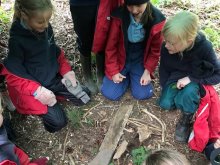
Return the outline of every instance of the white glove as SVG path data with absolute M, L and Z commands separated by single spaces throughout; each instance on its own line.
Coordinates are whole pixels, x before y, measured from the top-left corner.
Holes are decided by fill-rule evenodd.
M 46 105 L 51 106 L 55 105 L 57 101 L 55 96 L 53 92 L 49 90 L 42 86 L 41 86 L 35 91 L 34 95 L 35 99 L 39 100 L 42 104 Z
M 75 75 L 76 74 L 72 71 L 70 71 L 63 75 L 63 78 L 69 80 L 71 83 L 73 87 L 77 86 L 77 81 Z

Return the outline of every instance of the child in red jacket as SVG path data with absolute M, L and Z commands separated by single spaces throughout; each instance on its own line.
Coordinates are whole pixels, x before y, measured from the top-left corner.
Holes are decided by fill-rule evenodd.
M 23 151 L 16 146 L 8 139 L 6 130 L 4 127 L 3 123 L 3 119 L 2 112 L 1 112 L 0 112 L 0 165 L 46 165 L 48 160 L 46 159 L 48 158 L 41 158 L 36 160 L 32 162 L 30 162 L 28 155 Z M 3 110 L 1 108 L 0 111 L 1 111 Z M 1 103 L 1 99 L 0 101 Z
M 77 105 L 82 105 L 88 102 L 89 99 L 87 93 L 79 84 L 76 79 L 75 74 L 71 69 L 71 67 L 64 55 L 64 52 L 56 45 L 52 27 L 49 22 L 53 12 L 53 6 L 50 0 L 43 0 L 39 1 L 33 0 L 25 1 L 27 0 L 15 0 L 14 16 L 14 20 L 10 29 L 9 48 L 8 56 L 4 61 L 3 65 L 0 66 L 2 75 L 6 77 L 8 91 L 12 101 L 18 112 L 22 114 L 28 114 L 39 115 L 42 119 L 46 130 L 52 133 L 61 130 L 67 123 L 67 119 L 65 113 L 57 101 L 56 96 L 61 96 Z
M 152 5 L 149 0 L 125 0 L 125 5 L 116 9 L 112 12 L 111 19 L 111 25 L 108 37 L 105 53 L 105 76 L 103 80 L 103 84 L 101 90 L 102 94 L 107 98 L 111 100 L 119 100 L 130 86 L 132 96 L 137 99 L 141 100 L 150 98 L 153 94 L 153 86 L 151 82 L 152 75 L 158 63 L 159 58 L 160 54 L 160 49 L 163 39 L 161 33 L 161 31 L 165 22 L 165 18 L 161 11 Z

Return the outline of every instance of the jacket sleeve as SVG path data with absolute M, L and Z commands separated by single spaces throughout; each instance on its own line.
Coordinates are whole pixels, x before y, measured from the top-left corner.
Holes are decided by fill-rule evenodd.
M 123 0 L 100 0 L 100 4 L 98 10 L 96 25 L 94 36 L 93 45 L 92 51 L 95 53 L 99 53 L 100 52 L 105 51 L 106 43 L 108 37 L 108 33 L 110 28 L 110 14 L 115 8 L 120 6 L 124 3 Z
M 157 67 L 160 55 L 160 51 L 162 42 L 163 42 L 163 38 L 160 30 L 159 32 L 155 33 L 152 38 L 150 43 L 148 43 L 149 45 L 149 51 L 144 53 L 148 53 L 149 54 L 144 56 L 148 57 L 144 60 L 144 65 L 145 69 L 147 69 L 150 73 L 154 72 L 155 68 Z M 161 22 L 160 24 L 161 29 L 162 29 L 164 22 Z M 153 33 L 155 32 L 150 32 Z
M 30 163 L 29 157 L 28 156 L 24 151 L 17 147 L 15 147 L 15 153 L 18 157 L 21 165 L 29 165 Z
M 6 78 L 7 83 L 10 83 L 10 85 L 15 87 L 19 91 L 27 95 L 32 95 L 35 91 L 40 85 L 35 79 L 35 78 L 30 75 L 25 68 L 24 64 L 23 66 L 24 58 L 24 54 L 22 48 L 12 37 L 9 41 L 9 51 L 8 56 L 4 61 L 4 67 L 1 63 L 1 68 L 2 68 L 1 72 Z
M 18 165 L 14 162 L 9 160 L 5 160 L 1 162 L 0 161 L 0 165 Z
M 114 19 L 113 19 L 111 23 L 111 29 L 110 31 L 108 40 L 106 48 L 105 63 L 106 71 L 107 75 L 110 75 L 110 77 L 108 78 L 112 79 L 112 76 L 120 72 L 119 67 L 118 60 L 119 52 L 118 48 L 119 42 L 119 38 L 121 31 L 120 22 Z
M 69 71 L 71 71 L 71 67 L 68 61 L 65 57 L 64 55 L 64 51 L 62 50 L 61 50 L 59 55 L 58 58 L 59 68 L 59 72 L 62 76 Z
M 159 81 L 162 88 L 164 88 L 165 85 L 168 80 L 169 76 L 170 76 L 170 72 L 168 72 L 164 62 L 166 60 L 165 58 L 165 54 L 166 52 L 164 50 L 165 48 L 163 44 L 161 51 L 160 63 L 159 68 Z
M 4 126 L 1 126 L 0 129 L 0 165 L 17 165 L 15 164 L 19 163 L 19 159 L 15 152 L 14 153 L 15 146 L 12 142 L 8 140 L 7 134 L 6 130 Z
M 205 55 L 203 55 L 204 59 L 203 60 L 211 64 L 213 68 L 213 73 L 210 75 L 200 77 L 196 77 L 192 75 L 189 76 L 189 77 L 191 81 L 199 83 L 205 85 L 215 85 L 219 83 L 220 83 L 220 61 L 217 57 L 215 53 L 211 44 L 212 43 L 208 43 L 208 49 L 209 50 L 201 52 Z M 196 65 L 195 67 L 197 67 Z M 204 69 L 206 69 L 205 67 Z M 206 72 L 205 70 L 204 72 Z
M 10 86 L 13 86 L 16 90 L 21 92 L 22 94 L 29 95 L 33 95 L 33 94 L 37 89 L 40 85 L 39 83 L 31 80 L 22 78 L 15 75 L 11 73 L 4 67 L 1 72 L 1 74 L 5 76 L 6 78 L 7 84 L 10 84 Z

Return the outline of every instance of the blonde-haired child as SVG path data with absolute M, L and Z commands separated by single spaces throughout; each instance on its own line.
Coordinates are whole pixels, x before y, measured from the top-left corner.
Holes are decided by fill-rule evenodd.
M 149 155 L 143 165 L 190 165 L 189 161 L 188 161 L 184 155 L 176 151 L 168 149 L 161 149 L 153 152 Z
M 201 85 L 214 85 L 220 83 L 220 63 L 213 49 L 211 42 L 207 40 L 205 36 L 199 30 L 199 19 L 197 15 L 191 12 L 187 11 L 181 11 L 169 19 L 166 23 L 162 31 L 164 38 L 164 42 L 162 46 L 161 53 L 161 57 L 160 61 L 159 72 L 160 84 L 162 88 L 159 104 L 162 109 L 170 110 L 175 109 L 181 109 L 182 115 L 176 127 L 175 134 L 175 139 L 180 142 L 187 142 L 189 136 L 190 130 L 190 123 L 194 113 L 197 109 L 200 102 L 200 89 Z

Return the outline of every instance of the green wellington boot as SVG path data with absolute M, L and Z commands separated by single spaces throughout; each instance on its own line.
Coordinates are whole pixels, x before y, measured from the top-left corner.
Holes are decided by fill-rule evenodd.
M 187 143 L 190 133 L 190 126 L 193 115 L 192 113 L 182 113 L 182 115 L 179 121 L 176 126 L 175 135 L 175 140 L 179 142 L 186 143 Z
M 97 84 L 98 90 L 101 91 L 101 87 L 104 76 L 105 62 L 105 55 L 104 53 L 100 53 L 96 55 L 96 70 Z
M 80 57 L 80 61 L 82 65 L 82 72 L 85 82 L 85 86 L 90 90 L 92 95 L 97 94 L 98 90 L 98 89 L 94 81 L 93 80 L 92 72 L 91 63 L 91 56 L 87 57 L 86 57 L 82 55 Z

